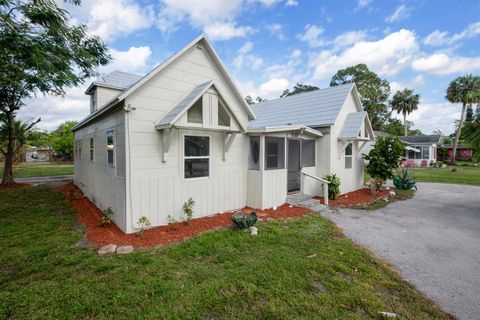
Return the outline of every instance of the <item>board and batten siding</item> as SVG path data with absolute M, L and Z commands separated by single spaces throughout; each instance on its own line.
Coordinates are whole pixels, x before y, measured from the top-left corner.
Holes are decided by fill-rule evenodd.
M 136 109 L 128 114 L 128 126 L 130 158 L 130 173 L 131 183 L 127 205 L 127 215 L 130 221 L 127 225 L 126 232 L 136 232 L 138 218 L 145 215 L 154 226 L 167 225 L 169 216 L 179 221 L 184 219 L 182 208 L 183 203 L 192 197 L 195 202 L 192 215 L 195 218 L 244 207 L 247 201 L 247 139 L 245 134 L 237 134 L 223 161 L 223 152 L 225 136 L 223 132 L 208 131 L 201 128 L 194 130 L 176 128 L 171 130 L 171 143 L 163 163 L 162 158 L 162 133 L 155 129 L 155 123 L 162 119 L 173 107 L 199 84 L 213 79 L 225 102 L 245 128 L 248 120 L 247 113 L 240 104 L 237 97 L 218 68 L 205 50 L 199 49 L 195 46 L 183 54 L 126 98 L 125 103 Z M 209 178 L 185 179 L 183 169 L 184 160 L 183 153 L 184 134 L 210 136 L 210 174 Z
M 122 108 L 120 108 L 99 119 L 94 122 L 75 131 L 75 141 L 82 144 L 81 151 L 81 159 L 75 152 L 74 171 L 74 182 L 82 191 L 99 209 L 103 210 L 110 207 L 114 214 L 113 219 L 120 228 L 125 230 L 126 226 L 125 204 L 126 190 L 126 161 L 125 138 L 125 114 Z M 115 166 L 107 165 L 106 132 L 110 130 L 114 130 L 114 150 Z M 94 161 L 90 161 L 90 138 L 94 137 Z
M 96 109 L 101 109 L 106 103 L 110 101 L 117 95 L 122 91 L 120 90 L 109 88 L 99 86 L 96 88 L 97 100 L 97 105 Z
M 330 137 L 330 174 L 336 174 L 339 178 L 341 183 L 340 188 L 341 194 L 342 194 L 356 190 L 362 187 L 364 183 L 364 163 L 362 154 L 362 150 L 358 150 L 362 142 L 355 141 L 339 141 L 338 138 L 348 113 L 359 111 L 352 92 L 350 93 L 347 98 L 337 117 L 335 124 L 331 126 Z M 349 142 L 353 143 L 353 149 L 352 168 L 345 168 L 345 148 Z

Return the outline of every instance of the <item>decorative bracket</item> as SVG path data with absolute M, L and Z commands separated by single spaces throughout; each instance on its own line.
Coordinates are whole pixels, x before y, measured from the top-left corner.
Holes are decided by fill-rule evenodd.
M 223 159 L 225 162 L 226 156 L 226 154 L 230 148 L 237 134 L 236 132 L 233 132 L 229 134 L 225 133 L 224 136 L 223 155 Z
M 162 129 L 162 162 L 166 163 L 166 157 L 168 153 L 171 142 L 171 136 L 172 128 Z

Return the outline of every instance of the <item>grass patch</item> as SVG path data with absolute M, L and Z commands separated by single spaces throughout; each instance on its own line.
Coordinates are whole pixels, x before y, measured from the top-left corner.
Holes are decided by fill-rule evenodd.
M 26 178 L 33 177 L 50 176 L 69 175 L 73 175 L 73 165 L 71 164 L 52 163 L 46 164 L 29 164 L 23 163 L 14 166 L 13 170 L 14 178 Z M 0 178 L 3 177 L 3 162 L 0 165 Z
M 206 233 L 196 238 L 173 246 L 140 251 L 124 256 L 98 257 L 94 249 L 77 249 L 72 247 L 84 234 L 75 227 L 76 216 L 59 191 L 42 186 L 29 188 L 0 191 L 0 226 L 1 230 L 0 281 L 0 318 L 27 319 L 61 318 L 170 319 L 291 319 L 296 318 L 315 319 L 355 319 L 378 318 L 378 311 L 393 311 L 402 319 L 454 319 L 439 309 L 384 264 L 340 234 L 333 223 L 317 215 L 284 221 L 273 221 L 258 223 L 260 234 L 254 238 L 246 232 L 234 232 L 227 229 Z
M 459 184 L 480 185 L 480 167 L 476 166 L 449 166 L 446 168 L 418 168 L 410 169 L 416 181 L 431 182 L 450 183 Z M 457 172 L 451 172 L 455 168 Z
M 401 201 L 406 200 L 412 198 L 415 194 L 413 190 L 412 190 L 390 189 L 395 192 L 395 196 L 391 197 L 390 196 L 388 201 L 386 201 L 381 199 L 361 208 L 363 210 L 365 210 L 370 211 L 379 209 L 385 207 L 389 204 L 399 200 Z

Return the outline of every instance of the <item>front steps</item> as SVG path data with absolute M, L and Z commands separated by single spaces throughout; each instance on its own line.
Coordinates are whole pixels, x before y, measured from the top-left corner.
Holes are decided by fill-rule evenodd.
M 287 196 L 286 202 L 289 204 L 300 207 L 307 208 L 314 212 L 319 212 L 329 207 L 327 205 L 321 204 L 319 200 L 314 199 L 310 196 L 304 194 L 300 192 L 288 195 Z

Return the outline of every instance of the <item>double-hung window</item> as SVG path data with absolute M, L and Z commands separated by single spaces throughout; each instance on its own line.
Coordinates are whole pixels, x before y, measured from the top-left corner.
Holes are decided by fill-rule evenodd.
M 114 130 L 110 130 L 106 132 L 106 140 L 107 160 L 107 165 L 113 166 L 115 165 L 114 160 L 115 155 L 114 154 L 115 152 L 114 143 L 115 145 Z
M 209 177 L 210 159 L 210 138 L 207 136 L 198 136 L 184 135 L 184 177 L 187 179 L 192 178 Z
M 265 170 L 278 169 L 285 169 L 285 139 L 276 137 L 265 137 Z
M 92 137 L 90 137 L 89 144 L 90 148 L 89 152 L 90 160 L 92 163 L 94 160 L 94 138 Z
M 352 168 L 353 156 L 353 145 L 354 144 L 350 143 L 346 146 L 345 151 L 345 168 Z

